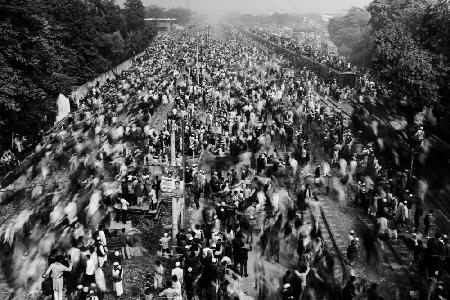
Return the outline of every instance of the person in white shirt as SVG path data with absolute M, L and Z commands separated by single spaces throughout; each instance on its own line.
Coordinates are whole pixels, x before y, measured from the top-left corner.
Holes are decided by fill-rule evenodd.
M 162 285 L 164 270 L 164 268 L 159 260 L 158 259 L 155 263 L 155 270 L 154 283 L 154 287 L 157 289 L 159 289 L 163 287 Z
M 67 218 L 69 222 L 69 224 L 73 224 L 76 220 L 77 222 L 77 205 L 78 195 L 79 194 L 75 195 L 72 201 L 68 203 L 64 209 L 64 212 L 67 216 Z
M 172 268 L 171 274 L 172 276 L 176 275 L 179 280 L 180 284 L 183 284 L 183 280 L 184 276 L 183 269 L 180 268 L 180 262 L 176 262 L 175 265 L 176 266 L 173 270 Z
M 301 281 L 301 286 L 302 290 L 299 299 L 303 298 L 302 297 L 302 295 L 306 288 L 307 284 L 307 276 L 310 270 L 310 268 L 309 264 L 305 264 L 307 265 L 303 265 L 302 270 L 301 268 L 300 272 L 296 270 L 294 271 L 295 275 L 299 277 Z
M 162 255 L 167 254 L 169 255 L 170 254 L 169 243 L 171 239 L 166 232 L 164 235 L 160 240 L 161 245 L 162 249 Z
M 95 273 L 96 265 L 94 260 L 89 253 L 87 256 L 86 254 L 86 260 L 85 279 L 85 284 L 91 285 L 89 284 L 94 283 L 95 283 Z
M 176 290 L 179 293 L 172 299 L 175 300 L 183 300 L 182 293 L 182 289 L 181 284 L 176 275 L 173 275 L 172 278 L 172 288 Z
M 107 243 L 106 236 L 104 230 L 104 225 L 100 225 L 99 228 L 98 235 L 103 246 L 104 246 L 106 252 L 107 250 L 108 252 L 107 247 Z
M 101 241 L 100 237 L 97 237 L 96 244 L 96 251 L 98 258 L 98 265 L 101 269 L 102 268 L 106 260 L 107 254 L 104 246 Z
M 118 262 L 114 262 L 113 265 L 112 275 L 114 284 L 113 283 L 113 288 L 116 294 L 117 299 L 123 295 L 123 282 L 122 284 L 123 270 L 121 266 L 120 266 Z
M 69 266 L 67 267 L 60 262 L 64 259 L 63 258 L 62 256 L 58 256 L 57 261 L 51 264 L 44 274 L 41 276 L 46 277 L 46 278 L 50 276 L 52 278 L 52 282 L 54 294 L 54 299 L 57 300 L 63 300 L 63 272 L 68 272 L 72 271 L 72 264 L 69 260 Z
M 121 213 L 122 223 L 125 224 L 126 224 L 127 218 L 127 213 L 128 207 L 130 204 L 124 198 L 120 198 L 121 208 Z

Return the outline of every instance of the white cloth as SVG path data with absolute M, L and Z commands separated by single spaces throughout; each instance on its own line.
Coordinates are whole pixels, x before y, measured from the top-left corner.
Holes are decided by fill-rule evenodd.
M 183 277 L 184 279 L 183 273 L 183 269 L 179 268 L 181 267 L 177 267 L 173 269 L 172 270 L 171 274 L 172 276 L 176 275 L 178 280 L 182 285 L 183 282 Z
M 95 273 L 96 266 L 93 258 L 91 257 L 90 259 L 86 261 L 86 269 L 85 273 L 88 275 L 94 275 Z
M 119 297 L 123 295 L 123 284 L 121 279 L 120 281 L 114 282 L 113 287 L 114 291 L 116 292 L 116 296 Z M 119 269 L 113 269 L 112 272 L 113 278 L 116 278 L 120 276 L 121 270 Z M 123 270 L 122 272 L 122 277 L 123 275 Z
M 129 203 L 124 199 L 122 198 L 120 199 L 121 205 L 122 210 L 128 210 L 128 207 Z

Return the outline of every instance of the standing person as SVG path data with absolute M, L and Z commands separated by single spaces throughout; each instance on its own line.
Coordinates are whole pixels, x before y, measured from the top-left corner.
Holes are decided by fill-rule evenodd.
M 166 289 L 163 290 L 159 295 L 159 296 L 168 298 L 169 299 L 175 299 L 175 297 L 180 296 L 181 296 L 180 292 L 176 289 L 173 286 L 171 281 L 168 281 L 166 284 Z
M 342 292 L 342 299 L 345 300 L 353 300 L 356 295 L 356 284 L 355 286 L 356 278 L 353 276 L 351 276 L 351 277 L 347 282 Z
M 200 206 L 199 201 L 201 194 L 201 190 L 198 186 L 198 184 L 194 184 L 191 189 L 192 194 L 193 192 L 193 197 L 195 205 L 196 205 L 196 209 L 198 210 Z
M 183 300 L 182 293 L 182 288 L 181 283 L 176 275 L 173 275 L 172 278 L 172 286 L 178 293 L 174 298 L 173 300 Z
M 95 283 L 95 273 L 96 265 L 93 257 L 89 254 L 87 256 L 86 254 L 86 259 L 85 278 L 85 285 L 90 285 L 91 283 Z
M 164 257 L 165 254 L 170 255 L 169 243 L 171 238 L 169 237 L 167 233 L 164 233 L 164 236 L 160 239 L 161 247 L 161 253 Z
M 128 206 L 130 205 L 128 201 L 127 202 L 124 198 L 120 198 L 121 208 L 121 213 L 122 223 L 125 224 L 126 224 L 127 218 L 127 214 Z
M 157 206 L 157 202 L 158 202 L 156 191 L 153 185 L 152 187 L 149 194 L 151 203 L 151 208 L 152 210 L 156 210 Z
M 104 230 L 104 226 L 102 223 L 99 227 L 98 235 L 103 246 L 105 251 L 108 252 L 107 246 L 107 242 L 106 237 Z M 105 257 L 105 262 L 107 259 L 105 255 Z
M 159 199 L 160 192 L 161 188 L 161 178 L 160 180 L 158 176 L 156 176 L 155 179 L 154 187 L 156 194 L 157 199 Z
M 295 275 L 299 277 L 301 281 L 301 292 L 299 298 L 300 300 L 306 288 L 307 284 L 307 275 L 309 274 L 310 270 L 310 268 L 309 263 L 304 264 L 300 270 L 300 272 L 296 270 L 294 271 Z
M 248 261 L 248 253 L 250 250 L 250 246 L 244 242 L 244 238 L 242 237 L 241 236 L 241 240 L 240 259 L 240 270 L 241 276 L 246 277 L 248 277 L 247 265 Z
M 159 289 L 163 287 L 162 285 L 164 270 L 164 268 L 159 260 L 156 260 L 155 265 L 155 266 L 154 285 L 155 289 Z
M 101 241 L 101 237 L 97 237 L 95 245 L 96 245 L 96 251 L 98 258 L 98 267 L 102 268 L 106 260 L 106 251 Z
M 241 244 L 239 238 L 240 237 L 236 237 L 232 240 L 232 244 L 233 260 L 234 266 L 237 270 L 240 261 L 241 253 L 240 248 L 241 250 Z
M 123 294 L 123 285 L 122 281 L 123 275 L 123 271 L 122 266 L 120 266 L 118 262 L 114 262 L 113 265 L 112 275 L 113 281 L 113 290 L 115 291 L 117 300 L 118 299 L 120 299 Z
M 431 227 L 434 225 L 435 218 L 434 215 L 434 211 L 432 210 L 430 210 L 424 218 L 424 225 L 425 227 L 424 232 L 424 236 L 426 236 L 427 238 L 431 237 L 429 235 Z
M 130 251 L 128 244 L 128 237 L 125 231 L 125 227 L 124 229 L 123 227 L 120 236 L 120 240 L 121 252 L 123 259 L 129 259 L 131 258 Z
M 421 202 L 419 198 L 417 201 L 415 210 L 414 215 L 414 225 L 415 229 L 418 229 L 420 224 L 420 219 L 423 214 L 424 211 L 423 208 L 422 200 Z
M 192 300 L 194 296 L 194 284 L 195 280 L 194 275 L 192 272 L 192 268 L 190 267 L 188 267 L 187 272 L 185 275 L 184 279 L 184 283 L 187 299 L 188 300 Z
M 358 255 L 358 250 L 356 240 L 352 240 L 350 244 L 347 249 L 347 258 L 351 266 L 353 267 Z
M 182 286 L 184 277 L 183 273 L 183 269 L 180 268 L 180 262 L 176 262 L 175 265 L 176 266 L 173 270 L 172 268 L 171 274 L 172 276 L 176 276 L 179 280 L 178 280 Z
M 67 268 L 66 266 L 62 264 L 64 257 L 60 255 L 59 255 L 54 263 L 53 262 L 42 276 L 48 278 L 49 276 L 52 278 L 52 282 L 53 290 L 54 300 L 63 300 L 63 273 L 66 272 L 71 272 L 72 270 L 72 263 L 69 257 L 69 265 Z

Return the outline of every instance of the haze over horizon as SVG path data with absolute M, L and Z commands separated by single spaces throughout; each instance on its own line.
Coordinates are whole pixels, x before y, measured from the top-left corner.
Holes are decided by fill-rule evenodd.
M 226 0 L 228 1 L 220 0 L 142 0 L 145 6 L 156 5 L 168 8 L 177 7 L 187 7 L 188 3 L 190 8 L 195 11 L 212 16 L 216 16 L 223 15 L 230 12 L 235 12 L 255 14 L 267 14 L 277 12 L 302 13 L 317 13 L 326 14 L 324 13 L 336 14 L 344 12 L 353 6 L 363 7 L 369 4 L 372 0 Z M 123 4 L 124 0 L 116 1 Z

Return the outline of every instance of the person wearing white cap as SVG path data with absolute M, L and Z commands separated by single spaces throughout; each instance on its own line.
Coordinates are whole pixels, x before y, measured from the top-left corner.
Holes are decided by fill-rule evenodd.
M 407 201 L 403 201 L 405 202 L 400 202 L 398 208 L 398 221 L 399 225 L 404 226 L 402 227 L 406 226 L 406 223 L 408 218 L 408 214 Z
M 87 299 L 87 298 L 89 294 L 89 288 L 88 286 L 84 286 L 82 289 L 82 292 L 80 294 L 80 299 Z
M 112 275 L 113 281 L 113 290 L 115 291 L 117 299 L 118 298 L 120 298 L 123 294 L 123 285 L 122 281 L 123 275 L 123 270 L 121 266 L 120 266 L 118 262 L 114 262 L 113 265 Z
M 194 284 L 195 278 L 193 273 L 192 272 L 192 268 L 190 267 L 188 267 L 187 271 L 184 278 L 184 288 L 186 292 L 186 294 L 187 300 L 192 300 L 194 296 Z
M 119 262 L 120 265 L 122 263 L 122 259 L 121 255 L 119 251 L 115 251 L 114 254 L 113 258 L 110 260 L 113 262 L 117 262 L 115 261 Z
M 127 213 L 129 204 L 130 205 L 128 201 L 126 201 L 123 197 L 119 198 L 121 206 L 121 215 L 122 223 L 125 224 L 126 224 L 127 218 Z
M 179 280 L 179 281 L 181 285 L 183 284 L 183 280 L 184 276 L 183 273 L 183 269 L 180 268 L 181 263 L 177 261 L 175 264 L 175 268 L 173 270 L 172 268 L 171 274 L 172 276 L 176 275 Z
M 89 298 L 87 299 L 92 300 L 99 300 L 99 297 L 95 294 L 95 290 L 91 289 L 89 292 Z
M 350 242 L 355 239 L 354 232 L 354 230 L 351 230 L 348 236 L 349 240 L 349 242 Z
M 165 254 L 169 255 L 170 253 L 169 247 L 169 243 L 171 239 L 168 235 L 168 233 L 164 233 L 164 235 L 160 240 L 162 252 L 162 255 L 166 255 Z
M 83 289 L 83 285 L 79 284 L 81 285 L 77 285 L 75 290 L 73 291 L 71 295 L 72 299 L 83 299 L 82 296 Z

